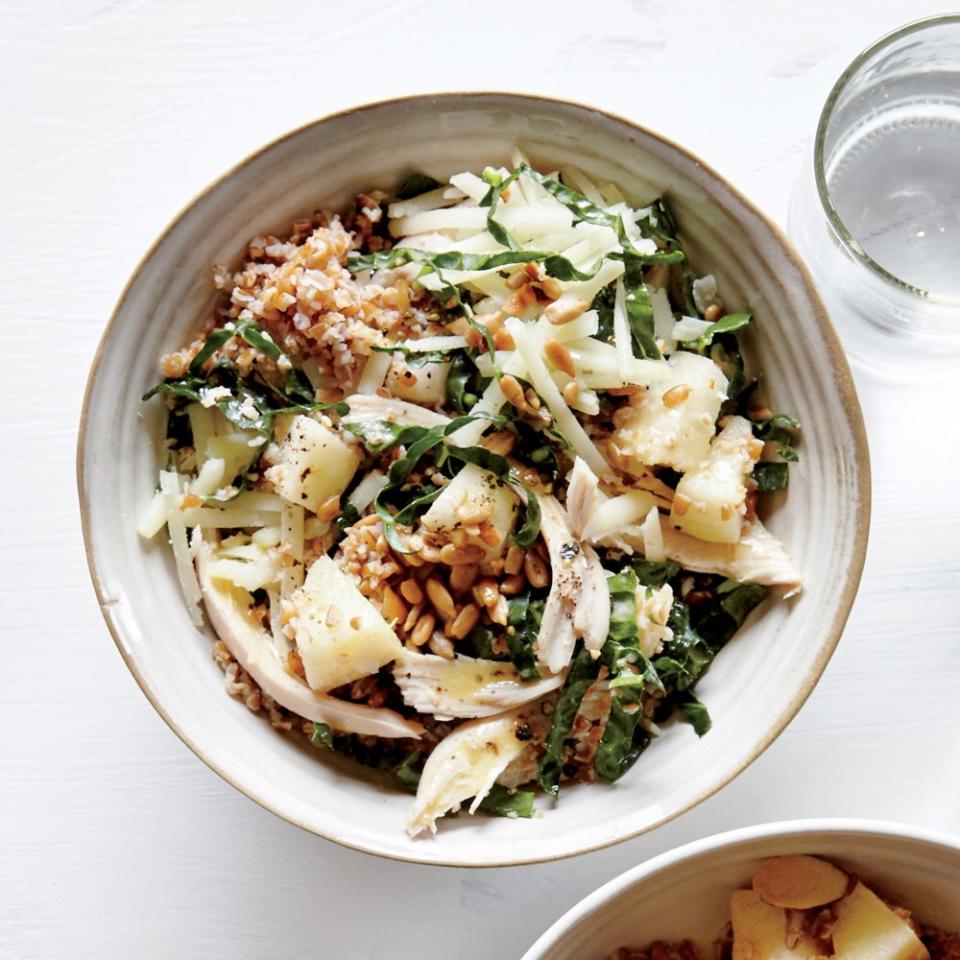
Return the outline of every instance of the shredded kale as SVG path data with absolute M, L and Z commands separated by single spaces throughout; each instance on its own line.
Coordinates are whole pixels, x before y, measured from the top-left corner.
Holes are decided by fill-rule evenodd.
M 704 736 L 712 728 L 712 721 L 705 705 L 691 692 L 687 691 L 681 694 L 677 694 L 674 701 L 682 719 L 692 725 L 698 737 Z
M 671 561 L 656 562 L 636 557 L 629 560 L 629 565 L 637 577 L 639 583 L 652 587 L 660 587 L 677 576 L 680 570 L 679 565 Z
M 399 553 L 409 553 L 396 528 L 400 525 L 409 527 L 422 510 L 440 495 L 442 488 L 434 486 L 411 499 L 406 488 L 409 478 L 425 455 L 432 454 L 437 465 L 442 466 L 449 460 L 475 464 L 494 473 L 497 478 L 515 488 L 524 505 L 522 525 L 512 536 L 514 542 L 525 549 L 533 544 L 539 534 L 541 513 L 538 499 L 532 490 L 511 475 L 508 460 L 484 447 L 461 447 L 447 442 L 447 438 L 463 426 L 480 419 L 489 420 L 497 429 L 504 425 L 506 419 L 485 414 L 467 414 L 448 423 L 429 428 L 418 426 L 401 426 L 381 420 L 347 423 L 346 427 L 362 439 L 366 447 L 373 452 L 381 452 L 397 445 L 406 446 L 406 454 L 392 462 L 388 475 L 388 483 L 378 493 L 374 501 L 374 510 L 382 521 L 385 535 L 392 548 Z M 389 501 L 397 498 L 401 493 L 405 506 L 395 513 L 389 509 Z
M 409 175 L 395 192 L 396 200 L 407 200 L 433 190 L 441 186 L 440 182 L 430 176 L 419 172 Z
M 318 745 L 322 745 L 330 749 L 334 749 L 334 740 L 332 730 L 327 724 L 315 721 L 313 724 L 310 739 L 311 743 Z
M 529 790 L 517 790 L 512 792 L 507 788 L 499 784 L 495 784 L 481 802 L 478 809 L 492 815 L 509 817 L 530 818 L 533 814 L 534 792 Z
M 773 492 L 787 489 L 789 485 L 789 464 L 785 462 L 761 462 L 756 464 L 752 472 L 752 478 L 756 486 L 757 492 L 762 493 Z
M 419 351 L 401 344 L 391 344 L 383 346 L 375 346 L 371 349 L 376 352 L 402 356 L 407 366 L 413 369 L 418 369 L 429 363 L 443 363 L 451 360 L 451 353 L 458 348 L 450 348 L 443 350 Z
M 549 730 L 544 745 L 545 749 L 538 768 L 538 783 L 544 791 L 555 798 L 559 795 L 559 780 L 562 770 L 565 741 L 569 736 L 584 695 L 597 676 L 598 665 L 586 650 L 581 648 L 574 658 L 554 710 Z
M 452 355 L 450 368 L 446 384 L 446 398 L 451 405 L 459 414 L 466 414 L 478 401 L 480 396 L 490 382 L 489 378 L 481 377 L 471 356 L 466 350 L 459 350 Z
M 614 782 L 630 769 L 650 742 L 650 734 L 641 726 L 639 721 L 643 714 L 642 707 L 634 704 L 631 710 L 618 698 L 613 699 L 608 720 L 594 758 L 594 768 L 598 776 L 610 782 Z
M 785 461 L 794 462 L 798 461 L 795 433 L 800 430 L 800 424 L 794 417 L 780 413 L 753 424 L 754 434 L 766 442 L 777 443 L 779 456 Z
M 686 349 L 704 353 L 711 345 L 715 337 L 725 334 L 730 334 L 746 326 L 751 322 L 752 316 L 747 313 L 736 313 L 726 315 L 710 325 L 700 336 L 685 344 Z

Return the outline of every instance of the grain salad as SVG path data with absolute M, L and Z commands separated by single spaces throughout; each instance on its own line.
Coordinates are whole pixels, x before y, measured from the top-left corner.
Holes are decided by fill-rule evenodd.
M 708 952 L 701 951 L 692 941 L 668 942 L 658 940 L 640 949 L 621 947 L 606 960 L 789 960 L 807 958 L 814 960 L 960 960 L 960 935 L 921 924 L 910 911 L 871 884 L 821 858 L 805 855 L 766 858 L 755 867 L 750 888 L 732 891 L 729 902 L 730 923 Z
M 800 424 L 764 401 L 759 372 L 746 366 L 738 340 L 754 321 L 749 313 L 727 310 L 713 275 L 694 272 L 665 198 L 632 198 L 574 168 L 541 173 L 517 150 L 510 167 L 456 174 L 443 183 L 417 173 L 392 192 L 371 189 L 342 214 L 320 212 L 296 221 L 286 235 L 254 237 L 239 268 L 214 267 L 218 304 L 199 336 L 160 360 L 161 381 L 143 397 L 166 411 L 165 456 L 156 492 L 137 527 L 146 540 L 166 534 L 191 618 L 216 632 L 213 654 L 230 693 L 281 730 L 375 767 L 415 794 L 407 826 L 410 835 L 429 834 L 461 808 L 518 818 L 532 817 L 538 792 L 556 800 L 564 783 L 614 781 L 626 774 L 666 723 L 687 722 L 699 737 L 710 731 L 710 714 L 693 690 L 710 663 L 759 603 L 799 592 L 801 574 L 757 513 L 766 497 L 786 491 Z

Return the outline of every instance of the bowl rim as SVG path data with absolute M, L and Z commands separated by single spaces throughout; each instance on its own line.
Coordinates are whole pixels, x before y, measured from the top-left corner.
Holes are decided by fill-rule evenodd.
M 616 113 L 575 100 L 514 91 L 489 89 L 412 94 L 354 105 L 305 122 L 276 137 L 240 159 L 185 202 L 143 254 L 125 282 L 99 340 L 87 375 L 78 427 L 76 473 L 82 536 L 88 569 L 101 612 L 113 641 L 141 691 L 169 728 L 207 766 L 222 779 L 258 805 L 298 828 L 351 849 L 396 861 L 446 867 L 496 868 L 550 862 L 590 853 L 643 835 L 686 813 L 729 784 L 766 751 L 795 717 L 818 683 L 840 639 L 855 599 L 865 563 L 871 512 L 871 469 L 867 434 L 853 377 L 840 341 L 814 283 L 811 274 L 782 229 L 722 175 L 688 149 L 665 136 Z M 532 102 L 573 109 L 588 118 L 592 115 L 610 120 L 673 151 L 699 168 L 766 229 L 799 276 L 804 291 L 813 308 L 810 317 L 828 353 L 830 371 L 847 414 L 855 448 L 857 466 L 857 516 L 849 568 L 833 619 L 829 625 L 805 684 L 781 710 L 746 758 L 695 796 L 640 829 L 566 852 L 542 856 L 521 856 L 493 863 L 475 859 L 446 860 L 380 850 L 376 845 L 308 823 L 246 785 L 199 745 L 163 706 L 127 648 L 111 610 L 116 601 L 109 597 L 101 580 L 85 478 L 87 431 L 90 407 L 101 362 L 134 282 L 159 248 L 198 203 L 208 197 L 237 172 L 276 147 L 320 125 L 355 114 L 387 108 L 484 99 L 512 102 L 517 109 Z
M 715 851 L 749 845 L 756 841 L 776 838 L 784 840 L 818 834 L 830 834 L 914 841 L 960 853 L 960 836 L 943 830 L 895 821 L 845 817 L 841 818 L 809 818 L 763 823 L 713 834 L 671 849 L 640 863 L 601 885 L 572 906 L 541 935 L 522 956 L 521 960 L 543 960 L 546 950 L 559 945 L 568 932 L 596 914 L 619 897 L 646 880 L 678 864 L 692 861 Z

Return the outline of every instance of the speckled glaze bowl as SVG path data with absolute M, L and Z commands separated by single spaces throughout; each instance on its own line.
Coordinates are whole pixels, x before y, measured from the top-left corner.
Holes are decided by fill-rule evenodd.
M 705 956 L 712 956 L 711 943 L 720 935 L 729 918 L 728 901 L 732 890 L 749 885 L 754 866 L 764 857 L 802 853 L 824 857 L 883 890 L 899 904 L 910 908 L 922 922 L 950 930 L 960 929 L 960 838 L 911 826 L 863 820 L 825 819 L 767 824 L 724 833 L 680 847 L 637 866 L 599 888 L 568 911 L 524 955 L 522 960 L 604 960 L 620 946 L 641 947 L 657 939 L 675 941 L 690 938 L 702 948 Z
M 509 94 L 480 93 L 414 97 L 370 105 L 318 120 L 265 147 L 217 180 L 178 216 L 144 257 L 120 298 L 93 363 L 79 432 L 78 473 L 83 528 L 93 581 L 110 631 L 143 691 L 173 730 L 215 771 L 251 798 L 294 824 L 347 846 L 393 858 L 436 864 L 490 866 L 550 860 L 604 847 L 651 829 L 690 808 L 730 781 L 775 739 L 811 692 L 837 643 L 857 588 L 865 554 L 870 506 L 868 452 L 858 401 L 840 345 L 806 272 L 782 234 L 729 184 L 685 150 L 623 119 L 573 103 Z M 767 519 L 806 575 L 806 589 L 799 598 L 765 609 L 728 646 L 698 688 L 714 718 L 714 729 L 701 741 L 685 726 L 670 727 L 620 783 L 566 789 L 559 805 L 528 821 L 463 816 L 444 823 L 435 839 L 411 841 L 402 829 L 410 798 L 348 764 L 303 748 L 226 695 L 206 637 L 192 626 L 182 601 L 169 551 L 163 543 L 144 544 L 135 533 L 135 519 L 153 492 L 158 460 L 156 412 L 140 404 L 140 396 L 157 378 L 157 359 L 198 328 L 213 303 L 210 265 L 237 262 L 252 235 L 282 230 L 298 216 L 321 207 L 341 208 L 361 189 L 393 185 L 416 169 L 438 177 L 507 160 L 517 142 L 546 170 L 569 162 L 640 197 L 663 191 L 671 198 L 694 267 L 717 275 L 727 307 L 750 309 L 758 318 L 745 349 L 764 366 L 775 406 L 798 415 L 805 427 L 800 464 L 792 470 L 791 491 Z

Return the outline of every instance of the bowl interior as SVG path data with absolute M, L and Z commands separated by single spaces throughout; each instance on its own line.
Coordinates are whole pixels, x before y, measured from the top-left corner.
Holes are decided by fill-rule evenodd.
M 620 946 L 641 947 L 657 939 L 672 940 L 693 939 L 708 957 L 712 955 L 711 946 L 729 919 L 728 898 L 732 890 L 749 885 L 754 868 L 763 857 L 803 853 L 826 857 L 858 876 L 898 904 L 911 908 L 921 922 L 955 930 L 960 916 L 960 888 L 955 882 L 960 873 L 960 846 L 918 834 L 910 835 L 881 827 L 861 829 L 820 827 L 813 824 L 784 832 L 762 828 L 760 837 L 754 827 L 717 837 L 659 857 L 610 882 L 570 910 L 525 955 L 522 960 L 602 960 Z
M 780 234 L 719 178 L 686 153 L 626 122 L 571 104 L 507 95 L 452 95 L 395 101 L 334 116 L 286 136 L 226 175 L 182 213 L 142 262 L 123 295 L 100 350 L 89 388 L 80 443 L 79 478 L 88 554 L 105 615 L 125 659 L 154 705 L 197 754 L 248 795 L 288 819 L 328 838 L 383 855 L 426 862 L 487 865 L 545 860 L 595 848 L 644 831 L 710 795 L 759 754 L 793 715 L 819 677 L 845 621 L 864 558 L 868 509 L 868 461 L 859 409 L 843 356 L 811 286 Z M 546 170 L 573 161 L 593 176 L 618 182 L 636 201 L 667 193 L 697 271 L 717 274 L 727 307 L 750 309 L 758 319 L 747 349 L 761 359 L 776 408 L 799 415 L 806 432 L 788 498 L 767 519 L 807 575 L 806 589 L 798 599 L 762 610 L 718 659 L 698 691 L 711 710 L 715 728 L 700 742 L 687 726 L 671 727 L 619 784 L 566 790 L 558 806 L 530 822 L 463 817 L 445 823 L 436 839 L 409 841 L 402 826 L 410 798 L 347 767 L 299 747 L 224 693 L 208 640 L 188 620 L 165 543 L 143 544 L 135 533 L 135 519 L 155 488 L 158 453 L 154 416 L 138 399 L 158 379 L 157 359 L 199 327 L 213 302 L 210 265 L 236 263 L 249 237 L 284 228 L 298 216 L 318 208 L 341 208 L 361 189 L 393 185 L 414 169 L 439 177 L 491 163 L 509 164 L 510 148 L 518 143 Z

